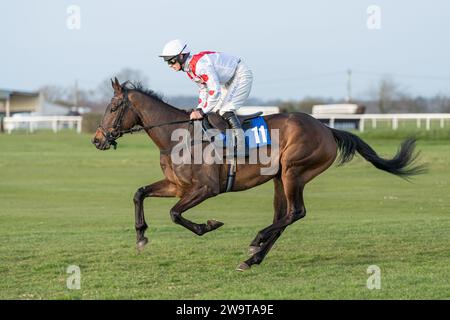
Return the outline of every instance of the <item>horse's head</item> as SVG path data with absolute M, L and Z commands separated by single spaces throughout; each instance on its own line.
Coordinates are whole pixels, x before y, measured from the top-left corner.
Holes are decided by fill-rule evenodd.
M 126 86 L 120 84 L 116 77 L 115 80 L 111 80 L 112 86 L 114 90 L 114 95 L 107 107 L 104 115 L 101 121 L 101 124 L 96 131 L 92 141 L 98 150 L 108 150 L 112 145 L 115 149 L 117 145 L 116 139 L 122 136 L 124 130 L 128 130 L 137 124 L 138 118 L 133 106 L 128 96 L 128 90 Z

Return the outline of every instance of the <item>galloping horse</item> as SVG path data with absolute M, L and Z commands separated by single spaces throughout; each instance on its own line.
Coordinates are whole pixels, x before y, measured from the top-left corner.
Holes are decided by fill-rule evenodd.
M 249 248 L 250 258 L 239 265 L 236 270 L 243 271 L 255 264 L 260 264 L 286 227 L 305 216 L 306 210 L 303 199 L 303 189 L 308 182 L 331 166 L 340 151 L 340 164 L 350 161 L 357 152 L 365 159 L 379 169 L 404 178 L 424 172 L 424 166 L 411 166 L 416 157 L 413 153 L 415 145 L 415 139 L 405 139 L 395 156 L 389 160 L 381 158 L 371 147 L 356 135 L 328 127 L 309 115 L 301 113 L 281 113 L 263 117 L 270 130 L 279 129 L 278 149 L 278 170 L 271 175 L 262 175 L 260 171 L 262 165 L 254 164 L 238 164 L 232 191 L 242 191 L 262 184 L 270 180 L 274 180 L 274 216 L 272 224 L 258 232 Z M 97 149 L 104 150 L 116 145 L 116 140 L 125 133 L 132 131 L 134 126 L 141 126 L 160 150 L 160 164 L 166 179 L 138 188 L 134 196 L 135 212 L 135 227 L 137 235 L 137 249 L 142 250 L 149 240 L 144 235 L 147 225 L 144 217 L 143 200 L 147 197 L 176 197 L 181 198 L 169 212 L 172 220 L 200 236 L 221 227 L 223 223 L 212 219 L 200 225 L 185 218 L 182 214 L 207 199 L 226 192 L 227 178 L 227 163 L 219 164 L 174 164 L 169 153 L 172 147 L 171 132 L 178 128 L 186 128 L 189 121 L 189 113 L 171 106 L 163 101 L 152 91 L 144 89 L 140 86 L 131 85 L 127 82 L 121 85 L 116 78 L 112 83 L 114 95 L 92 140 Z

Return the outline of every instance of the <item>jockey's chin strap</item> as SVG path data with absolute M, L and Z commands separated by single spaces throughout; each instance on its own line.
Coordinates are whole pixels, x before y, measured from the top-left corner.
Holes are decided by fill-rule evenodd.
M 122 130 L 123 121 L 126 111 L 130 108 L 134 113 L 138 114 L 130 102 L 128 98 L 128 91 L 125 87 L 123 93 L 123 98 L 120 104 L 115 108 L 111 108 L 111 112 L 119 111 L 118 115 L 114 121 L 113 125 L 109 128 L 105 128 L 101 125 L 98 127 L 110 145 L 112 145 L 114 149 L 117 149 L 117 144 L 116 140 L 125 134 L 130 133 L 130 134 L 144 130 L 150 130 L 156 127 L 161 127 L 161 126 L 177 124 L 186 123 L 191 123 L 195 120 L 182 120 L 162 123 L 154 125 L 133 127 L 133 128 Z M 106 130 L 111 128 L 114 130 Z

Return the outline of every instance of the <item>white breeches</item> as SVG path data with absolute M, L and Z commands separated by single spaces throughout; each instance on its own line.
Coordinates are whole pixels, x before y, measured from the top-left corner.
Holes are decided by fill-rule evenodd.
M 253 79 L 253 75 L 251 70 L 241 61 L 237 66 L 235 74 L 231 80 L 221 88 L 222 94 L 218 104 L 212 111 L 216 112 L 218 109 L 221 116 L 228 111 L 232 111 L 236 112 L 245 102 L 249 95 L 251 90 Z

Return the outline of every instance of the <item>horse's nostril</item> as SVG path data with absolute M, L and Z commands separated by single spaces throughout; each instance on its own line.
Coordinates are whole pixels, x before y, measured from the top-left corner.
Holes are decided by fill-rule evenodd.
M 101 143 L 99 139 L 98 138 L 94 138 L 93 140 L 92 138 L 92 142 L 97 148 L 99 147 Z

